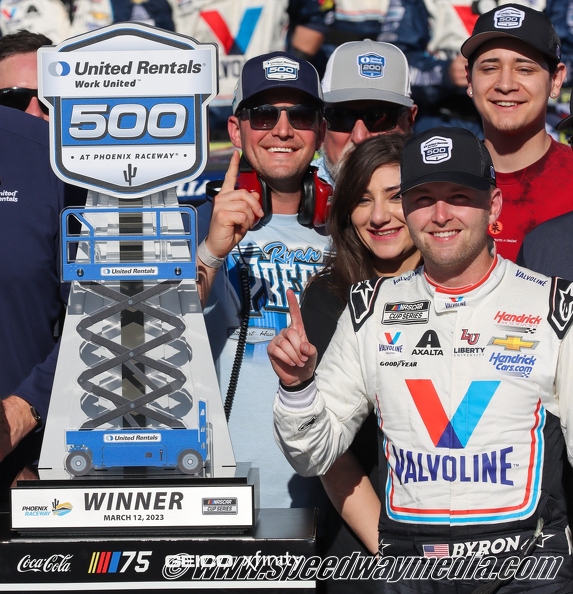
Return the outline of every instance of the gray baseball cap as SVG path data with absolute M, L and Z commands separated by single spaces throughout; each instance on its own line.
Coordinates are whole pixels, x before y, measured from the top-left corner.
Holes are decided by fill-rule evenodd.
M 368 40 L 345 43 L 336 48 L 328 61 L 322 83 L 325 103 L 329 104 L 362 100 L 373 100 L 384 101 L 410 107 L 414 105 L 411 95 L 408 62 L 402 51 L 392 44 Z

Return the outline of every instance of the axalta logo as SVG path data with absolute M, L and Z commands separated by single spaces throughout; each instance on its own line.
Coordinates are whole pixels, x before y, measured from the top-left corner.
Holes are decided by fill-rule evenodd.
M 494 26 L 499 29 L 515 29 L 521 27 L 525 18 L 525 13 L 521 10 L 514 8 L 504 8 L 494 13 Z
M 299 63 L 294 60 L 284 57 L 276 57 L 263 62 L 263 67 L 265 71 L 265 75 L 268 80 L 294 80 L 298 79 L 298 72 L 300 67 Z
M 406 384 L 433 444 L 436 448 L 459 449 L 464 449 L 501 382 L 497 381 L 472 381 L 467 391 L 451 419 L 448 417 L 431 379 L 419 379 L 417 380 L 406 380 Z
M 130 568 L 139 573 L 147 572 L 150 563 L 149 558 L 152 554 L 152 551 L 102 551 L 92 553 L 88 569 L 88 573 L 93 574 L 125 573 Z
M 492 337 L 488 343 L 488 345 L 499 346 L 503 346 L 504 350 L 517 351 L 521 351 L 523 349 L 535 349 L 539 343 L 539 341 L 527 340 L 519 336 L 507 335 L 504 337 L 506 338 Z
M 55 573 L 66 573 L 71 571 L 71 564 L 70 562 L 74 555 L 69 554 L 65 555 L 61 554 L 55 554 L 45 558 L 33 558 L 29 555 L 24 556 L 19 562 L 17 566 L 17 571 L 21 573 L 28 572 Z
M 416 345 L 412 352 L 412 355 L 423 356 L 443 356 L 443 352 L 437 333 L 433 330 L 426 331 Z
M 449 160 L 452 156 L 453 144 L 451 139 L 439 136 L 434 136 L 421 144 L 420 148 L 424 164 L 434 164 Z
M 359 55 L 357 59 L 359 70 L 359 75 L 368 78 L 382 78 L 384 75 L 384 70 L 386 61 L 384 56 L 373 53 Z
M 241 55 L 246 53 L 262 12 L 264 6 L 248 7 L 244 12 L 238 27 L 238 31 L 234 37 L 226 21 L 220 12 L 215 10 L 207 11 L 203 11 L 199 14 L 208 25 L 219 42 L 218 45 L 223 48 L 227 55 Z

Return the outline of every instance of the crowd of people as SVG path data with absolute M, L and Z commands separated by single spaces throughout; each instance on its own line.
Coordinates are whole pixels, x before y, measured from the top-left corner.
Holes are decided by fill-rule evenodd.
M 573 151 L 553 136 L 547 105 L 560 99 L 568 79 L 567 40 L 561 40 L 551 18 L 565 3 L 534 7 L 501 3 L 478 15 L 471 11 L 481 4 L 392 0 L 385 11 L 365 10 L 360 21 L 348 2 L 318 2 L 277 2 L 273 9 L 290 15 L 289 47 L 246 56 L 244 44 L 225 129 L 235 151 L 218 195 L 199 209 L 198 286 L 222 393 L 236 383 L 229 409 L 229 428 L 236 458 L 260 468 L 261 507 L 318 507 L 321 554 L 341 557 L 356 551 L 369 555 L 421 558 L 466 557 L 478 542 L 482 554 L 496 553 L 489 579 L 413 580 L 383 586 L 385 592 L 475 592 L 481 583 L 489 592 L 573 592 L 573 548 L 567 513 L 568 483 L 563 480 L 564 466 L 573 461 L 571 385 L 573 270 L 567 251 L 573 207 Z M 7 253 L 14 249 L 13 233 L 52 262 L 37 262 L 48 276 L 38 292 L 45 310 L 15 298 L 26 280 L 5 270 L 5 379 L 0 410 L 0 460 L 12 464 L 3 493 L 19 471 L 30 473 L 45 417 L 57 351 L 57 323 L 66 291 L 55 290 L 57 230 L 46 227 L 53 214 L 38 218 L 33 229 L 22 229 L 25 191 L 41 197 L 52 184 L 53 210 L 70 200 L 49 169 L 46 116 L 38 99 L 31 55 L 50 40 L 33 32 L 0 38 L 0 105 L 1 134 L 11 134 L 25 147 L 28 127 L 33 127 L 42 177 L 13 180 L 0 174 L 3 189 L 22 191 L 16 203 L 1 202 L 15 219 L 3 216 Z M 513 579 L 515 572 L 500 573 L 501 566 L 549 557 L 562 559 L 551 579 Z M 38 353 L 30 351 L 24 326 L 46 334 Z M 322 585 L 330 592 L 348 592 L 347 584 L 333 579 Z M 201 2 L 192 14 L 212 23 L 205 13 L 214 2 Z M 379 591 L 379 582 L 361 581 L 359 591 Z M 573 125 L 573 114 L 556 124 L 558 134 Z M 277 67 L 288 67 L 291 77 L 268 76 Z M 14 149 L 5 159 L 30 161 Z M 31 63 L 32 77 L 17 78 Z M 20 49 L 2 52 L 16 38 Z M 148 11 L 162 3 L 137 3 Z M 32 437 L 36 445 L 17 455 Z M 25 319 L 31 306 L 37 318 Z

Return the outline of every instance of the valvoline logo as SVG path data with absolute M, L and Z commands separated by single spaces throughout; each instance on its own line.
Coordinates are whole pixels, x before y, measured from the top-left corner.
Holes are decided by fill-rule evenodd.
M 469 387 L 452 418 L 448 417 L 432 381 L 428 379 L 421 379 L 417 380 L 406 380 L 406 384 L 435 448 L 464 449 L 501 382 L 497 381 L 472 381 Z
M 244 12 L 237 33 L 234 38 L 230 30 L 227 23 L 219 11 L 213 10 L 201 12 L 201 16 L 209 26 L 227 55 L 240 55 L 245 54 L 249 45 L 263 8 L 262 6 L 247 8 Z

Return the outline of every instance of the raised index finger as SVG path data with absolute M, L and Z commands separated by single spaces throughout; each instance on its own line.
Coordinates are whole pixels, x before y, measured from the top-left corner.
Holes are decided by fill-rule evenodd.
M 289 289 L 287 291 L 287 300 L 289 307 L 289 311 L 291 319 L 291 327 L 297 331 L 303 340 L 306 340 L 306 336 L 305 329 L 300 308 L 295 294 L 293 290 Z
M 221 188 L 220 193 L 230 192 L 234 190 L 236 185 L 239 169 L 240 156 L 238 150 L 234 150 Z

